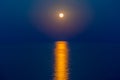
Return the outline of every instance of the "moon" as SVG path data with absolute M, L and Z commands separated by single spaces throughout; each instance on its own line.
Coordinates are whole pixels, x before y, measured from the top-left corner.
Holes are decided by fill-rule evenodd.
M 59 13 L 59 17 L 62 18 L 64 17 L 64 14 L 63 13 Z

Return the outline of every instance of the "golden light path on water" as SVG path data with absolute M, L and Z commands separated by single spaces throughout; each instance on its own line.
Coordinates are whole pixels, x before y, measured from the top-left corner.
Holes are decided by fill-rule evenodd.
M 55 62 L 54 63 L 54 79 L 52 80 L 68 80 L 69 79 L 69 75 L 68 72 L 69 74 L 68 63 L 69 58 L 68 55 L 69 55 L 68 52 L 68 43 L 65 41 L 58 41 L 56 42 L 55 43 L 54 57 Z

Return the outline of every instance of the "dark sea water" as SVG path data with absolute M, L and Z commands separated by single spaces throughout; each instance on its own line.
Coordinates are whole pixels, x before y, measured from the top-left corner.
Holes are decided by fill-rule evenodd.
M 28 44 L 4 45 L 0 45 L 0 80 L 53 80 L 53 55 L 54 43 L 43 43 L 45 42 L 38 44 Z M 70 51 L 69 53 L 70 57 L 69 66 L 70 73 L 69 78 L 71 80 L 120 80 L 120 44 L 106 43 L 69 43 L 69 47 Z

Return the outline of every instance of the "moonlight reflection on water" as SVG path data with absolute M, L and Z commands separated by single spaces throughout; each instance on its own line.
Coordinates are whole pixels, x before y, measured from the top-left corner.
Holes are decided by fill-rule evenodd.
M 54 80 L 68 80 L 69 78 L 68 71 L 69 73 L 68 69 L 69 71 L 68 66 L 68 59 L 69 61 L 68 56 L 68 46 L 66 41 L 57 41 L 55 44 L 54 57 L 54 62 L 55 60 L 54 67 Z

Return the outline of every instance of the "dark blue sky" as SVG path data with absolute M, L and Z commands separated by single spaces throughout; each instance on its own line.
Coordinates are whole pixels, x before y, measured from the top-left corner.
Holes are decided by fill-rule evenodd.
M 0 34 L 1 40 L 0 42 L 3 43 L 19 42 L 36 42 L 45 41 L 54 40 L 49 37 L 51 36 L 46 36 L 37 29 L 36 26 L 31 23 L 30 16 L 29 14 L 34 2 L 36 1 L 28 0 L 23 0 L 19 1 L 13 0 L 1 0 L 0 3 Z M 119 36 L 120 34 L 120 19 L 119 1 L 117 0 L 116 1 L 112 0 L 96 0 L 98 1 L 92 0 L 86 0 L 87 4 L 88 2 L 93 11 L 93 19 L 90 25 L 88 25 L 88 27 L 83 33 L 78 35 L 71 39 L 67 39 L 70 40 L 74 41 L 92 42 L 119 42 L 120 40 Z M 46 5 L 44 4 L 48 2 L 43 1 L 39 1 L 41 2 L 40 5 Z M 76 2 L 77 2 L 79 3 L 80 2 L 76 0 Z M 43 26 L 42 24 L 41 26 Z
M 53 56 L 52 52 L 53 54 L 54 43 L 55 39 L 51 38 L 51 37 L 44 34 L 37 29 L 35 25 L 32 24 L 29 13 L 33 4 L 35 0 L 0 0 L 0 80 L 47 80 L 52 78 Z M 71 75 L 71 80 L 120 80 L 120 47 L 120 4 L 119 6 L 120 1 L 118 0 L 85 0 L 91 7 L 93 11 L 94 16 L 93 17 L 93 21 L 89 24 L 87 29 L 81 34 L 76 35 L 72 38 L 66 39 L 69 41 L 70 53 L 70 58 L 71 64 L 70 62 L 71 67 L 70 71 Z M 46 1 L 42 0 L 40 0 L 40 5 L 45 5 Z M 77 3 L 79 3 L 79 0 L 76 0 Z M 44 25 L 39 25 L 42 26 Z

